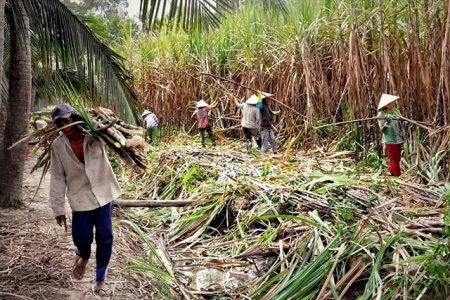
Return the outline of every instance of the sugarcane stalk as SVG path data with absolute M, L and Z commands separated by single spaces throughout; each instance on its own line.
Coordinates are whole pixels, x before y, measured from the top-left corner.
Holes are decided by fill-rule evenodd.
M 118 142 L 112 139 L 105 131 L 104 133 L 101 133 L 98 135 L 101 140 L 102 143 L 111 145 L 118 149 L 121 148 L 121 144 Z
M 126 149 L 129 151 L 124 150 L 128 153 L 128 157 L 129 156 L 134 160 L 138 160 L 141 164 L 145 165 L 144 162 L 146 160 L 145 156 L 139 154 L 139 153 L 132 151 L 129 150 L 131 149 Z
M 99 128 L 96 131 L 97 133 L 108 130 L 110 128 L 116 123 L 118 119 L 114 119 L 110 122 L 106 124 L 106 125 L 101 122 L 99 122 L 94 119 L 92 119 L 92 122 Z M 110 120 L 105 120 L 108 121 Z
M 131 124 L 125 123 L 124 121 L 120 120 L 119 119 L 118 124 L 124 128 L 134 130 L 142 130 L 142 128 Z
M 126 138 L 119 132 L 112 127 L 108 127 L 100 122 L 93 120 L 92 120 L 95 125 L 99 128 L 98 132 L 101 133 L 104 131 L 110 135 L 110 137 L 115 139 L 121 146 L 125 146 Z
M 16 142 L 8 148 L 7 149 L 7 150 L 11 150 L 12 149 L 18 145 L 25 142 L 28 142 L 39 135 L 40 131 L 36 130 L 28 134 L 23 138 Z M 43 130 L 42 128 L 41 130 Z
M 229 79 L 225 78 L 212 74 L 202 72 L 201 74 L 204 75 L 220 79 L 234 84 L 252 91 L 256 93 L 260 92 L 257 90 L 242 84 Z M 286 109 L 291 111 L 298 115 L 299 115 L 303 117 L 307 117 L 306 116 L 300 113 L 291 107 L 283 103 L 272 96 L 267 96 L 267 98 L 273 99 L 275 102 Z M 204 82 L 199 79 L 194 77 L 192 77 L 201 82 Z
M 123 207 L 180 207 L 184 206 L 189 205 L 195 202 L 196 201 L 190 200 L 123 200 L 117 199 L 113 201 L 113 205 Z
M 120 131 L 119 131 L 113 127 L 110 127 L 108 131 L 107 132 L 118 141 L 121 145 L 121 146 L 125 146 L 126 144 L 126 140 L 127 140 Z
M 144 169 L 147 169 L 147 165 L 138 158 L 138 157 L 130 155 L 129 157 L 140 167 Z
M 143 135 L 142 128 L 126 123 L 116 117 L 110 117 L 105 114 L 100 112 L 95 115 L 95 117 L 90 114 L 89 119 L 96 128 L 94 132 L 98 135 L 98 140 L 106 147 L 107 147 L 122 160 L 126 163 L 131 164 L 135 164 L 139 167 L 145 169 L 147 168 L 145 155 L 136 147 L 125 148 L 127 141 L 127 136 L 132 137 L 136 135 Z M 44 151 L 39 157 L 33 171 L 42 166 L 49 165 L 50 155 L 50 147 L 52 143 L 57 136 L 59 130 L 53 126 L 49 126 L 43 129 L 34 131 L 23 138 L 9 148 L 13 148 L 21 143 L 27 142 L 31 139 L 35 138 L 38 140 L 37 147 L 42 148 Z M 77 125 L 75 123 L 71 125 Z
M 138 159 L 143 162 L 144 160 L 145 162 L 145 156 L 136 151 L 131 151 L 131 154 Z
M 318 129 L 326 127 L 347 124 L 351 123 L 368 121 L 373 120 L 385 119 L 385 117 L 383 116 L 377 116 L 375 117 L 365 118 L 346 121 L 334 123 L 322 125 L 320 126 L 314 127 L 314 129 Z M 402 116 L 396 116 L 392 119 L 400 119 L 406 121 L 410 123 L 418 126 L 430 132 L 431 132 L 435 129 L 432 129 L 426 126 L 415 121 L 409 119 Z
M 114 124 L 114 126 L 113 127 L 122 133 L 123 133 L 131 137 L 135 135 L 137 135 L 142 136 L 143 134 L 142 128 L 141 130 L 136 130 L 124 128 L 124 127 L 118 124 Z

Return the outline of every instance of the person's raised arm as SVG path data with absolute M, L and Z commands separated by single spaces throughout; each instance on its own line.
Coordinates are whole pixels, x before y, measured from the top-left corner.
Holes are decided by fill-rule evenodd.
M 381 111 L 380 111 L 378 115 L 378 117 L 385 117 L 383 118 L 379 118 L 378 121 L 379 126 L 382 132 L 385 133 L 389 127 L 392 120 L 392 115 L 390 114 L 386 114 Z
M 238 109 L 242 109 L 244 105 L 244 103 L 239 103 L 239 100 L 235 97 L 233 97 L 234 102 L 236 106 Z
M 273 115 L 277 115 L 281 113 L 281 110 L 277 110 L 279 111 L 271 111 L 272 116 Z
M 263 98 L 262 96 L 262 92 L 260 91 L 258 91 L 258 95 L 257 106 L 259 109 L 263 109 L 263 105 L 262 98 Z
M 196 109 L 191 116 L 191 119 L 197 119 L 197 109 Z

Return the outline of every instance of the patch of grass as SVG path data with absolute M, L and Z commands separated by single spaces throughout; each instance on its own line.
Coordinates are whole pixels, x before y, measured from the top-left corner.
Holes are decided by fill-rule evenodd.
M 206 180 L 206 176 L 202 168 L 198 165 L 193 165 L 193 166 L 180 176 L 182 185 L 186 190 L 190 191 L 194 188 L 196 183 L 200 181 Z
M 8 200 L 7 198 L 6 205 L 3 207 L 14 208 L 22 208 L 24 205 L 23 201 L 20 199 L 13 199 L 9 198 Z

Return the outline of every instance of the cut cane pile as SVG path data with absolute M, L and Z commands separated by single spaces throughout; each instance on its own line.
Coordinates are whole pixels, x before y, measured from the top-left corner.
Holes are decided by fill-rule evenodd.
M 83 134 L 90 136 L 91 138 L 100 140 L 113 154 L 121 160 L 131 165 L 134 165 L 142 169 L 147 169 L 146 151 L 151 147 L 145 142 L 145 130 L 132 124 L 129 124 L 116 117 L 113 112 L 108 109 L 100 108 L 93 108 L 89 110 L 89 120 L 83 124 L 77 124 L 72 126 L 78 126 L 82 130 Z M 36 144 L 34 148 L 42 151 L 32 172 L 41 167 L 46 171 L 49 166 L 51 144 L 58 135 L 60 131 L 50 122 L 46 127 L 40 130 L 36 130 L 25 137 L 26 140 L 31 140 Z M 92 128 L 85 124 L 91 124 Z

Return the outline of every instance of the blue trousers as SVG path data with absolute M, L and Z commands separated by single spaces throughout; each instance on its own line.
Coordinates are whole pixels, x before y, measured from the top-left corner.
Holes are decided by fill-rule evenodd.
M 73 241 L 76 247 L 76 254 L 84 260 L 89 260 L 91 253 L 91 246 L 94 237 L 93 230 L 95 227 L 96 255 L 96 281 L 103 281 L 105 280 L 107 268 L 111 257 L 113 241 L 112 220 L 112 202 L 104 206 L 91 211 L 72 211 L 72 235 Z

